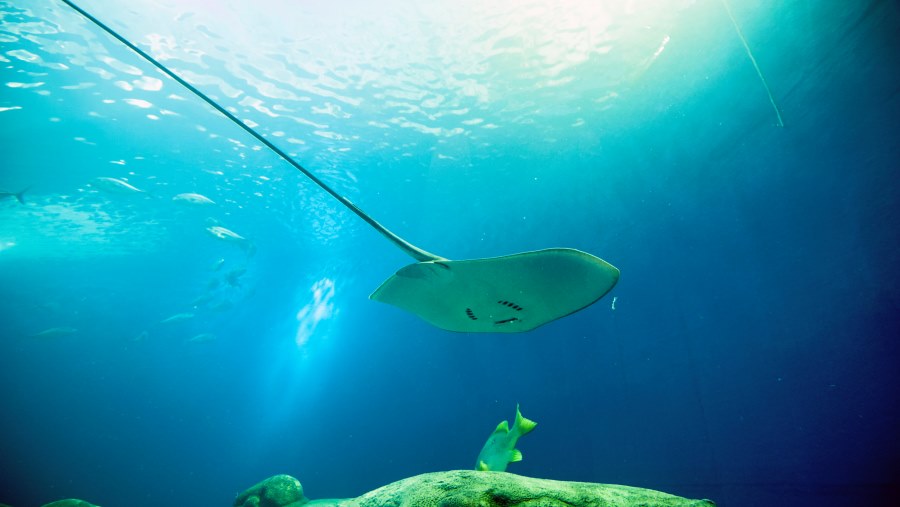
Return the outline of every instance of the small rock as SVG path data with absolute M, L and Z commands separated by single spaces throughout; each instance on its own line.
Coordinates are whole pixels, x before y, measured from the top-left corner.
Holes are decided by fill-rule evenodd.
M 86 501 L 81 500 L 77 499 L 63 499 L 46 504 L 41 507 L 99 507 L 95 505 Z
M 308 502 L 303 493 L 302 485 L 296 478 L 281 474 L 264 480 L 238 495 L 234 503 L 234 507 L 298 507 Z

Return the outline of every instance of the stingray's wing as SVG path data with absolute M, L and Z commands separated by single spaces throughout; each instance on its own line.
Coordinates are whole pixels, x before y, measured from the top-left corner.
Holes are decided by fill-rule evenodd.
M 567 248 L 555 248 L 492 258 L 471 260 L 421 262 L 404 267 L 382 284 L 369 298 L 391 304 L 411 312 L 433 325 L 450 331 L 507 333 L 527 331 L 582 309 L 600 299 L 612 289 L 619 277 L 619 270 L 601 259 L 581 251 Z

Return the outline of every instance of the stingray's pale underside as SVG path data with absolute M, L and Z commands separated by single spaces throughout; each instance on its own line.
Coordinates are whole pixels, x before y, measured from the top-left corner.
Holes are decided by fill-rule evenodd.
M 394 305 L 417 315 L 434 326 L 447 330 L 461 332 L 494 332 L 507 333 L 527 331 L 586 307 L 603 297 L 618 282 L 619 270 L 605 261 L 582 251 L 566 248 L 553 248 L 492 258 L 454 261 L 444 260 L 421 262 L 405 266 L 381 285 L 370 297 L 374 300 Z

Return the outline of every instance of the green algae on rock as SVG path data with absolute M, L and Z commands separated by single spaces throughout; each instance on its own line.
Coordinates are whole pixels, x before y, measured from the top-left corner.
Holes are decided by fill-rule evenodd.
M 692 500 L 653 490 L 626 486 L 549 480 L 525 477 L 504 472 L 492 472 L 459 470 L 423 474 L 395 482 L 352 499 L 340 500 L 320 500 L 309 502 L 308 506 L 359 507 L 543 507 L 714 507 L 715 503 L 708 500 Z M 238 497 L 234 507 L 298 507 L 306 503 L 305 498 L 302 503 L 244 503 L 252 496 L 251 492 L 267 482 L 263 481 Z
M 63 499 L 46 504 L 41 507 L 99 507 L 95 505 L 86 501 L 81 500 L 77 499 Z
M 711 507 L 716 504 L 707 500 L 691 500 L 652 490 L 625 486 L 561 481 L 530 478 L 504 472 L 462 471 L 451 471 L 425 474 L 398 481 L 358 497 L 351 506 L 358 507 L 372 507 L 388 505 L 399 507 L 573 507 Z

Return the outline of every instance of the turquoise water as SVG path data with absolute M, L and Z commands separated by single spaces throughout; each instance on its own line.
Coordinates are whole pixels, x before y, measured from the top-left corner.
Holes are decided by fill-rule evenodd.
M 640 2 L 340 2 L 299 6 L 289 2 L 137 1 L 125 7 L 87 0 L 81 5 L 223 105 L 386 226 L 422 248 L 453 259 L 480 258 L 551 247 L 575 247 L 606 259 L 623 272 L 611 294 L 585 310 L 525 334 L 454 334 L 434 328 L 410 314 L 366 298 L 380 283 L 411 260 L 273 153 L 60 2 L 0 1 L 0 128 L 3 150 L 0 190 L 11 193 L 0 200 L 0 471 L 0 501 L 22 507 L 74 496 L 102 505 L 229 505 L 235 493 L 275 473 L 299 477 L 309 498 L 351 497 L 400 478 L 431 471 L 470 468 L 490 431 L 519 405 L 539 426 L 518 444 L 526 458 L 508 470 L 527 476 L 641 486 L 730 505 L 853 505 L 897 495 L 900 464 L 898 386 L 898 116 L 900 112 L 896 2 L 733 2 L 732 9 L 784 122 L 783 126 L 722 1 Z M 245 239 L 229 242 L 212 235 L 223 227 Z M 212 204 L 174 198 L 199 193 Z

